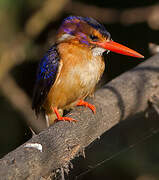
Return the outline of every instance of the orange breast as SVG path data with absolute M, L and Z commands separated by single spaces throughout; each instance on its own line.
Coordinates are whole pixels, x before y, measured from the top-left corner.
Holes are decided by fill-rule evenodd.
M 60 109 L 68 109 L 75 105 L 76 103 L 79 99 L 83 99 L 94 91 L 95 86 L 99 80 L 104 70 L 104 62 L 101 56 L 93 56 L 92 51 L 86 47 L 80 46 L 76 46 L 72 44 L 65 43 L 61 43 L 58 48 L 61 56 L 61 67 L 58 74 L 57 78 L 49 93 L 47 98 L 44 104 L 44 108 L 48 111 L 50 111 L 52 107 L 56 107 Z

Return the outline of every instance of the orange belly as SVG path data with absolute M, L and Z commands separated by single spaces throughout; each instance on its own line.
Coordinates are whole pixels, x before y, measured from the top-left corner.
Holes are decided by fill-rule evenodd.
M 44 104 L 44 108 L 46 112 L 51 113 L 52 109 L 52 107 L 56 107 L 59 109 L 69 109 L 76 105 L 77 102 L 81 99 L 83 99 L 94 91 L 94 89 L 102 74 L 104 70 L 104 62 L 101 56 L 90 56 L 90 53 L 86 58 L 85 53 L 87 52 L 79 52 L 79 54 L 72 52 L 71 53 L 65 52 L 65 56 L 63 57 L 61 61 L 62 65 L 58 76 L 48 95 Z M 92 59 L 87 59 L 88 56 L 90 58 Z M 71 51 L 75 50 L 76 52 L 75 48 Z M 84 49 L 80 50 L 84 51 Z M 67 48 L 62 48 L 65 49 Z

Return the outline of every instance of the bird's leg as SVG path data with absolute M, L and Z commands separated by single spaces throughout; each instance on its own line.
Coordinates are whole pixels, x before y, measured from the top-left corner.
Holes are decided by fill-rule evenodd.
M 57 107 L 53 108 L 53 110 L 57 117 L 57 120 L 62 121 L 76 122 L 78 121 L 74 119 L 69 117 L 62 117 L 59 112 L 57 108 L 55 108 Z
M 94 115 L 96 113 L 96 109 L 94 105 L 90 104 L 87 102 L 81 99 L 80 101 L 79 99 L 79 103 L 78 101 L 77 106 L 84 106 L 89 108 L 93 111 Z

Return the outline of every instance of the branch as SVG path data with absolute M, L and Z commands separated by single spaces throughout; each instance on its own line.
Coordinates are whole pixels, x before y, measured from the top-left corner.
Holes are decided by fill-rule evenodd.
M 81 151 L 91 143 L 98 137 L 115 125 L 129 117 L 137 113 L 145 110 L 148 106 L 148 101 L 155 93 L 159 92 L 158 78 L 159 66 L 159 54 L 154 56 L 147 61 L 141 64 L 135 68 L 123 74 L 106 85 L 101 89 L 96 92 L 95 100 L 89 101 L 97 106 L 97 111 L 95 116 L 89 109 L 80 107 L 77 108 L 71 112 L 71 117 L 77 119 L 78 123 L 58 122 L 51 127 L 43 131 L 38 135 L 35 136 L 27 142 L 8 154 L 0 160 L 0 176 L 7 180 L 12 179 L 20 180 L 25 179 L 37 179 L 43 176 L 47 176 L 51 172 L 61 167 L 66 167 L 72 158 L 73 159 Z
M 152 55 L 159 53 L 159 45 L 154 43 L 149 43 L 149 50 Z
M 54 21 L 59 17 L 61 12 L 65 7 L 69 1 L 70 0 L 58 0 L 58 3 L 54 1 L 50 0 L 46 0 L 48 1 L 44 1 L 44 3 L 42 7 L 30 18 L 26 24 L 25 30 L 27 35 L 33 38 L 39 35 L 42 30 L 52 21 L 52 22 Z

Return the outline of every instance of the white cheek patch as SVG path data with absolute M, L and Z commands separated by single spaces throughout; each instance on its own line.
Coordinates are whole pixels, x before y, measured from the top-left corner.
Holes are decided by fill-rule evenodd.
M 93 56 L 100 56 L 107 50 L 105 49 L 100 47 L 96 47 L 92 49 Z
M 69 39 L 73 38 L 73 36 L 69 34 L 63 34 L 58 40 L 59 42 Z

